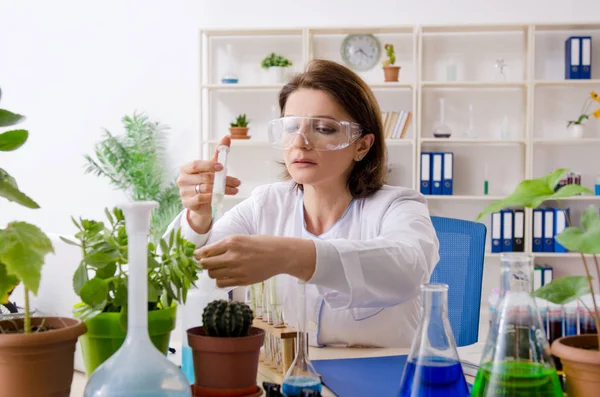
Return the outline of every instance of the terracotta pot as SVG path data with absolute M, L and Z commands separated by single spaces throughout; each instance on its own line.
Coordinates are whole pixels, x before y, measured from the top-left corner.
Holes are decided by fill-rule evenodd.
M 566 380 L 567 394 L 571 397 L 585 396 L 588 397 L 597 395 L 600 385 L 600 352 L 598 348 L 597 334 L 588 334 L 560 338 L 554 341 L 551 348 L 553 355 L 559 358 L 566 376 Z
M 230 396 L 243 395 L 249 394 L 236 394 L 237 392 L 244 393 L 256 389 L 260 350 L 264 342 L 265 334 L 264 330 L 252 326 L 247 337 L 206 337 L 202 326 L 187 329 L 188 343 L 192 351 L 194 367 L 195 386 L 199 389 L 221 391 L 228 390 Z
M 399 72 L 401 67 L 399 66 L 385 66 L 384 68 L 383 66 L 384 74 L 384 81 L 387 82 L 397 82 L 399 79 Z
M 230 134 L 232 139 L 249 139 L 248 132 L 249 128 L 247 127 L 231 127 L 229 128 Z
M 0 397 L 38 397 L 42 396 L 63 397 L 69 397 L 73 377 L 75 348 L 78 337 L 86 332 L 86 326 L 81 321 L 69 318 L 51 317 L 36 317 L 31 319 L 32 327 L 38 327 L 42 324 L 51 330 L 29 334 L 18 333 L 0 334 Z M 0 321 L 1 328 L 9 331 L 23 328 L 23 319 Z

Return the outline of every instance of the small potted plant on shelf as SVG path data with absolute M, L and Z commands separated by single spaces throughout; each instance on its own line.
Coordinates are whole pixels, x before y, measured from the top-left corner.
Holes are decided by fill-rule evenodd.
M 203 311 L 203 326 L 187 329 L 188 343 L 192 350 L 194 369 L 194 395 L 230 395 L 243 396 L 258 395 L 259 389 L 256 383 L 260 352 L 265 336 L 265 331 L 252 326 L 253 318 L 253 312 L 249 306 L 241 302 L 222 300 L 215 300 L 208 304 Z
M 385 44 L 384 48 L 386 49 L 387 58 L 382 62 L 383 66 L 384 76 L 384 82 L 396 82 L 399 80 L 399 76 L 400 66 L 394 66 L 396 61 L 395 52 L 393 44 Z
M 600 218 L 597 208 L 591 205 L 581 215 L 581 227 L 574 226 L 568 214 L 566 218 L 568 227 L 555 237 L 556 241 L 570 251 L 580 253 L 586 276 L 567 276 L 554 278 L 551 282 L 533 292 L 533 296 L 541 298 L 555 304 L 563 305 L 578 299 L 592 317 L 596 330 L 596 334 L 587 334 L 560 338 L 551 343 L 552 354 L 560 359 L 564 371 L 566 375 L 568 395 L 576 397 L 596 395 L 600 373 L 600 318 L 593 283 L 591 260 L 594 260 L 596 275 L 600 280 L 600 264 L 597 256 L 600 252 Z M 484 216 L 503 209 L 513 207 L 538 208 L 545 200 L 556 200 L 560 208 L 564 209 L 561 199 L 585 193 L 592 194 L 590 190 L 580 185 L 571 184 L 556 188 L 561 179 L 569 171 L 566 169 L 558 169 L 540 178 L 522 181 L 509 196 L 488 206 L 478 217 L 479 220 Z M 591 295 L 593 308 L 588 307 L 581 301 L 582 297 Z
M 127 233 L 123 211 L 115 207 L 111 212 L 105 209 L 109 224 L 88 219 L 73 220 L 78 230 L 75 236 L 78 242 L 62 238 L 67 243 L 79 246 L 82 251 L 82 260 L 73 277 L 73 286 L 76 293 L 82 300 L 74 308 L 75 316 L 85 322 L 89 331 L 81 340 L 82 351 L 87 377 L 91 376 L 95 369 L 116 352 L 125 340 L 127 329 L 128 270 Z M 161 239 L 157 246 L 152 242 L 148 241 L 148 328 L 153 343 L 162 353 L 167 354 L 170 336 L 176 324 L 177 303 L 185 303 L 188 290 L 198 278 L 196 263 L 193 258 L 194 244 L 182 238 L 180 229 L 172 231 L 167 240 Z
M 290 60 L 279 54 L 271 53 L 262 60 L 261 65 L 262 68 L 267 70 L 271 75 L 271 82 L 275 84 L 283 83 L 285 80 L 285 68 L 293 66 L 293 64 Z
M 73 376 L 75 347 L 78 337 L 86 332 L 86 327 L 81 321 L 69 318 L 51 317 L 31 317 L 30 302 L 30 292 L 37 296 L 45 256 L 55 251 L 50 239 L 37 227 L 25 222 L 13 221 L 0 230 L 0 303 L 7 303 L 9 295 L 18 284 L 22 284 L 24 291 L 24 313 L 20 316 L 0 321 L 0 393 L 4 396 L 60 396 L 69 395 Z M 15 179 L 4 170 L 0 168 L 0 195 L 10 201 L 31 209 L 41 208 L 36 202 L 20 190 Z M 29 134 L 26 129 L 13 129 L 0 134 L 0 151 L 13 151 L 25 144 Z M 0 108 L 0 126 L 13 126 L 23 121 L 25 117 Z
M 595 101 L 600 103 L 600 96 L 595 92 L 591 90 L 589 97 L 587 97 L 585 101 L 580 114 L 576 120 L 569 120 L 567 123 L 567 127 L 572 138 L 582 138 L 584 134 L 584 122 L 589 119 L 592 115 L 596 118 L 600 118 L 600 107 L 591 113 L 591 107 Z
M 246 114 L 239 114 L 234 121 L 230 123 L 230 129 L 229 127 L 230 134 L 232 139 L 250 139 L 250 136 L 248 134 L 249 127 L 248 126 L 250 120 L 248 120 Z

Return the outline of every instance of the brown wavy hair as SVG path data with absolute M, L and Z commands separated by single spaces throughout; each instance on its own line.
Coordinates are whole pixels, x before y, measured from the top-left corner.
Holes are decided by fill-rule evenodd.
M 287 100 L 292 93 L 302 88 L 316 89 L 324 91 L 331 95 L 357 123 L 363 127 L 361 135 L 374 134 L 374 142 L 366 155 L 361 161 L 355 162 L 348 178 L 347 185 L 352 196 L 356 198 L 368 197 L 379 189 L 386 183 L 387 168 L 386 151 L 380 107 L 372 91 L 366 82 L 355 73 L 346 67 L 334 61 L 316 59 L 308 63 L 304 72 L 296 75 L 283 87 L 279 94 L 279 106 L 283 117 Z M 283 178 L 290 181 L 292 175 L 284 168 Z M 296 184 L 298 188 L 302 189 L 302 185 Z

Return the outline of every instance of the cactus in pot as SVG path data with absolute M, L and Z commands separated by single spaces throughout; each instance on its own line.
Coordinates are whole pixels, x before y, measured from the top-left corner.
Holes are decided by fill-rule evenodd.
M 219 300 L 215 300 L 207 305 L 203 312 L 203 322 L 205 334 L 213 337 L 243 337 L 248 335 L 253 319 L 253 313 L 250 307 L 244 303 L 235 301 Z

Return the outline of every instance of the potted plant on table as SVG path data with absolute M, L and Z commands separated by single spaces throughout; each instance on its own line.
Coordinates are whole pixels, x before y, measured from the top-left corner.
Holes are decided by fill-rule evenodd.
M 261 65 L 262 68 L 267 70 L 270 74 L 271 82 L 275 84 L 283 83 L 285 80 L 285 69 L 292 66 L 293 64 L 289 59 L 281 55 L 275 53 L 271 53 L 262 60 Z
M 96 368 L 116 352 L 125 340 L 127 329 L 128 270 L 127 233 L 123 212 L 115 207 L 112 212 L 105 210 L 109 223 L 106 225 L 102 222 L 87 219 L 73 220 L 78 230 L 75 236 L 78 242 L 62 238 L 67 243 L 79 246 L 82 251 L 82 260 L 73 276 L 73 288 L 82 301 L 74 307 L 75 316 L 85 322 L 89 332 L 80 340 L 86 372 L 89 377 Z M 196 263 L 193 258 L 194 244 L 182 238 L 180 229 L 172 231 L 167 239 L 161 239 L 158 246 L 149 240 L 147 247 L 148 251 L 148 324 L 150 336 L 155 346 L 163 353 L 167 354 L 170 334 L 175 327 L 177 303 L 185 303 L 189 289 L 198 278 Z
M 600 315 L 592 281 L 592 268 L 589 260 L 593 259 L 596 275 L 600 280 L 600 264 L 597 256 L 600 252 L 600 218 L 597 207 L 590 206 L 581 214 L 581 228 L 574 226 L 567 212 L 566 220 L 568 226 L 554 239 L 569 251 L 580 253 L 586 276 L 569 276 L 553 278 L 553 281 L 534 291 L 533 296 L 541 298 L 558 305 L 562 305 L 580 299 L 591 293 L 593 308 L 586 307 L 593 319 L 596 329 L 596 334 L 570 336 L 557 339 L 551 344 L 552 354 L 560 359 L 567 381 L 567 391 L 569 396 L 591 396 L 597 393 L 597 383 L 600 378 Z M 571 184 L 556 188 L 561 179 L 569 171 L 565 169 L 558 169 L 540 178 L 522 181 L 509 196 L 488 206 L 478 217 L 479 220 L 485 215 L 507 208 L 514 207 L 538 208 L 545 200 L 556 200 L 560 208 L 564 210 L 561 199 L 585 193 L 593 193 L 581 185 Z
M 226 396 L 248 396 L 259 395 L 260 390 L 256 383 L 258 369 L 260 350 L 264 342 L 265 331 L 256 327 L 252 327 L 253 313 L 249 306 L 241 302 L 222 300 L 215 300 L 208 304 L 203 311 L 203 326 L 191 328 L 187 330 L 189 346 L 192 350 L 194 366 L 194 391 L 195 395 L 209 396 L 213 395 Z
M 75 347 L 78 337 L 86 332 L 86 327 L 80 320 L 56 317 L 31 317 L 29 300 L 30 293 L 37 294 L 40 283 L 42 266 L 46 255 L 55 252 L 51 241 L 38 227 L 25 222 L 13 221 L 0 231 L 0 303 L 7 303 L 9 293 L 21 282 L 24 288 L 24 314 L 16 318 L 0 321 L 0 388 L 2 396 L 69 396 L 73 375 Z M 15 179 L 4 170 L 0 168 L 0 196 L 28 208 L 35 209 L 40 208 L 38 204 L 19 189 Z M 0 151 L 13 151 L 25 144 L 29 134 L 26 129 L 14 129 L 0 134 Z M 0 126 L 4 127 L 19 124 L 25 117 L 0 108 Z
M 584 122 L 589 119 L 592 115 L 596 118 L 600 118 L 600 107 L 593 112 L 591 112 L 591 107 L 594 101 L 600 103 L 600 96 L 595 92 L 591 90 L 589 97 L 587 97 L 581 110 L 580 114 L 576 120 L 569 120 L 567 123 L 567 127 L 570 133 L 571 137 L 576 138 L 582 138 L 584 134 Z
M 229 127 L 230 134 L 232 139 L 250 139 L 250 136 L 248 134 L 249 127 L 248 127 L 250 120 L 248 120 L 246 114 L 239 114 L 234 121 L 230 123 L 230 129 Z
M 385 44 L 384 48 L 386 49 L 387 58 L 382 62 L 383 66 L 384 76 L 384 82 L 396 82 L 399 80 L 399 76 L 400 66 L 394 66 L 396 61 L 395 52 L 393 44 Z

